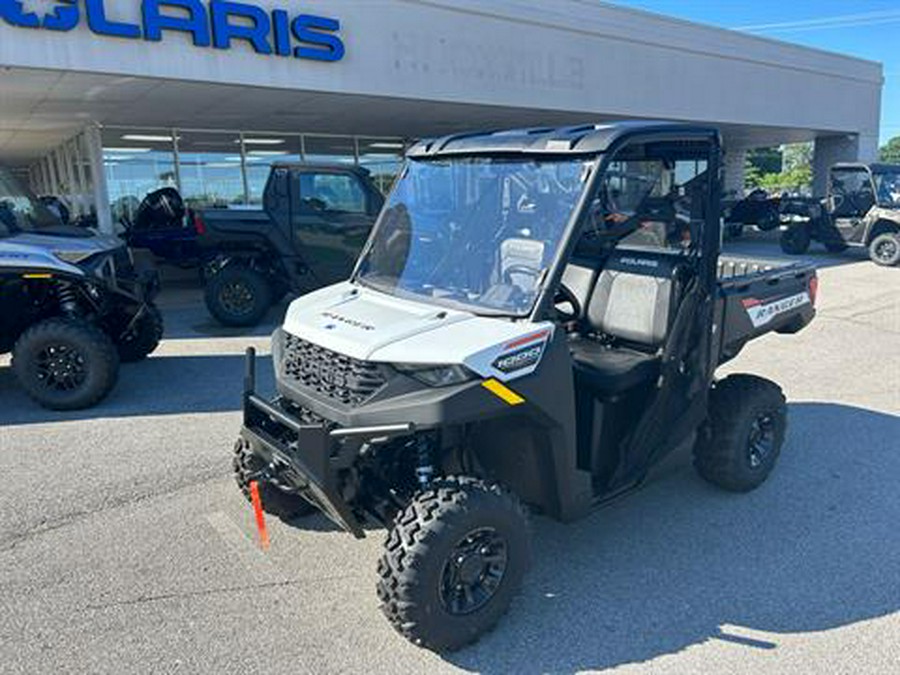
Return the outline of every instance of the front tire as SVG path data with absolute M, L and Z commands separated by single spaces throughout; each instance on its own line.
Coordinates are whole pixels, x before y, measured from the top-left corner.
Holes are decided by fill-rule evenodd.
M 77 410 L 91 407 L 107 396 L 117 381 L 119 362 L 117 350 L 110 338 L 95 325 L 81 320 L 65 318 L 51 318 L 31 326 L 18 339 L 13 349 L 12 368 L 21 386 L 29 396 L 43 407 L 54 410 Z
M 265 467 L 264 461 L 253 452 L 249 443 L 244 438 L 239 438 L 234 448 L 233 465 L 234 476 L 237 484 L 247 501 L 251 501 L 250 482 L 257 479 L 261 504 L 264 511 L 287 522 L 311 514 L 317 510 L 315 506 L 299 495 L 287 493 L 270 483 L 254 477 Z
M 780 387 L 771 381 L 756 376 L 740 374 L 730 376 L 716 384 L 710 395 L 709 410 L 709 427 L 700 436 L 694 451 L 694 465 L 701 477 L 720 488 L 735 492 L 748 492 L 762 484 L 773 470 L 785 438 L 787 417 L 786 401 Z
M 780 214 L 778 208 L 774 207 L 766 209 L 765 212 L 756 224 L 757 228 L 761 231 L 766 232 L 773 230 L 780 225 Z
M 792 255 L 800 255 L 806 253 L 811 243 L 811 236 L 809 231 L 806 227 L 800 226 L 791 226 L 782 232 L 780 239 L 780 246 L 785 253 Z
M 272 304 L 273 293 L 270 284 L 263 274 L 249 267 L 233 264 L 224 268 L 207 281 L 205 299 L 208 310 L 223 325 L 234 327 L 245 327 L 257 325 L 265 316 Z
M 124 363 L 133 363 L 143 360 L 157 348 L 164 332 L 163 318 L 157 307 L 153 304 L 148 304 L 132 328 L 119 339 L 117 345 L 120 361 Z
M 869 246 L 869 253 L 870 259 L 878 265 L 887 267 L 897 265 L 900 261 L 900 234 L 893 232 L 886 232 L 874 237 Z
M 530 540 L 527 514 L 516 497 L 496 484 L 468 477 L 438 479 L 431 487 L 418 493 L 396 517 L 386 539 L 384 553 L 379 562 L 377 590 L 383 613 L 396 630 L 415 644 L 437 651 L 452 651 L 473 642 L 492 628 L 506 611 L 519 589 L 530 562 Z

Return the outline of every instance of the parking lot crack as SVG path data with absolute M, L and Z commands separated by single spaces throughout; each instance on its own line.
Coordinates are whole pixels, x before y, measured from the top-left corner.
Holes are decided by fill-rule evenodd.
M 315 584 L 352 578 L 353 574 L 344 574 L 310 578 L 284 580 L 255 584 L 231 586 L 191 591 L 182 591 L 139 596 L 135 598 L 111 601 L 104 603 L 92 603 L 83 607 L 83 611 L 96 611 L 119 607 L 125 607 L 174 600 L 197 598 L 220 595 L 235 594 L 283 588 L 296 587 L 308 584 Z
M 0 553 L 7 553 L 25 542 L 70 526 L 97 515 L 139 504 L 155 499 L 168 496 L 222 479 L 224 475 L 220 467 L 214 469 L 206 469 L 201 474 L 193 476 L 188 480 L 165 483 L 165 488 L 148 489 L 134 494 L 113 496 L 94 506 L 73 511 L 44 521 L 21 532 L 13 533 L 4 541 L 0 541 Z M 152 485 L 158 486 L 162 483 L 150 481 Z

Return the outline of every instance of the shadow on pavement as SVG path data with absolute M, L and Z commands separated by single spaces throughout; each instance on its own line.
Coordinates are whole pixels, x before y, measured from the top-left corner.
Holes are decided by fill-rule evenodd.
M 704 484 L 682 460 L 677 474 L 651 484 L 643 491 L 568 527 L 542 519 L 536 522 L 534 564 L 522 595 L 496 630 L 476 645 L 447 657 L 453 664 L 473 671 L 531 673 L 591 670 L 650 660 L 711 639 L 727 640 L 750 649 L 779 649 L 777 634 L 828 630 L 900 611 L 896 580 L 900 577 L 900 539 L 896 535 L 900 512 L 896 478 L 900 473 L 900 417 L 837 404 L 804 403 L 790 405 L 790 436 L 777 470 L 768 483 L 751 495 L 729 495 Z M 767 632 L 767 636 L 742 635 L 741 628 Z
M 78 411 L 58 412 L 43 409 L 27 397 L 18 386 L 11 368 L 0 366 L 0 426 L 105 418 L 236 411 L 240 410 L 244 371 L 244 355 L 215 356 L 152 356 L 143 362 L 121 365 L 118 382 L 109 396 L 93 408 Z M 257 361 L 257 376 L 259 392 L 274 392 L 274 379 L 271 357 L 258 356 Z

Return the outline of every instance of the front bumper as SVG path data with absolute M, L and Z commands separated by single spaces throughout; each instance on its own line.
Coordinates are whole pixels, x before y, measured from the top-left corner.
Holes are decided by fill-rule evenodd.
M 416 427 L 410 423 L 369 427 L 338 427 L 312 415 L 298 415 L 277 400 L 272 402 L 264 400 L 255 393 L 255 351 L 251 347 L 247 352 L 243 407 L 243 423 L 241 435 L 250 445 L 253 453 L 260 457 L 278 475 L 278 484 L 283 488 L 302 495 L 313 502 L 334 522 L 358 538 L 364 537 L 364 531 L 358 517 L 341 494 L 338 479 L 340 470 L 348 464 L 348 455 L 355 455 L 362 442 L 412 435 Z

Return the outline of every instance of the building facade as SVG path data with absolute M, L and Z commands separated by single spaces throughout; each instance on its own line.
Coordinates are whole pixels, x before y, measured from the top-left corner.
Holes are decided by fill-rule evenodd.
M 39 192 L 65 195 L 77 213 L 95 210 L 103 228 L 129 212 L 148 190 L 165 185 L 177 186 L 192 204 L 235 206 L 257 204 L 269 164 L 280 159 L 351 162 L 370 167 L 382 187 L 388 187 L 409 139 L 469 129 L 594 122 L 631 118 L 688 121 L 718 126 L 726 143 L 727 183 L 734 189 L 742 185 L 744 153 L 751 148 L 814 140 L 817 187 L 823 189 L 824 168 L 834 160 L 871 160 L 876 156 L 883 75 L 880 64 L 586 0 L 331 0 L 226 2 L 222 0 L 80 0 L 76 2 L 24 0 L 4 3 L 0 29 L 0 162 L 21 171 Z

